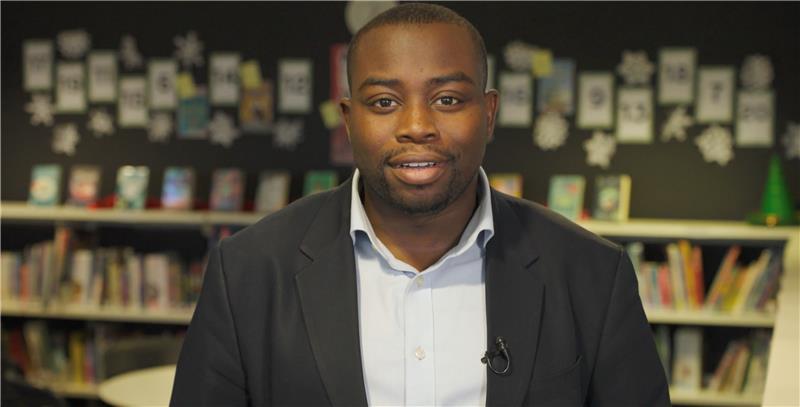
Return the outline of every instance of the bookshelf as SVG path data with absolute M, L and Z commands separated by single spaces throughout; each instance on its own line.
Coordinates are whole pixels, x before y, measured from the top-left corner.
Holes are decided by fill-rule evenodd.
M 723 406 L 769 405 L 797 405 L 797 384 L 800 380 L 800 374 L 797 370 L 798 350 L 798 281 L 800 273 L 800 227 L 770 228 L 748 225 L 741 222 L 681 220 L 637 219 L 622 223 L 589 220 L 577 222 L 584 228 L 604 237 L 649 240 L 661 242 L 679 239 L 716 242 L 745 242 L 750 244 L 783 245 L 784 267 L 776 311 L 732 313 L 684 310 L 645 309 L 649 320 L 653 324 L 706 326 L 710 327 L 765 328 L 773 330 L 766 386 L 764 394 L 732 393 L 671 389 L 672 403 L 684 405 Z M 5 224 L 80 224 L 170 229 L 177 228 L 190 228 L 203 230 L 216 226 L 246 226 L 260 219 L 264 215 L 247 212 L 227 213 L 204 211 L 180 212 L 161 210 L 128 211 L 113 209 L 93 209 L 62 207 L 50 208 L 32 207 L 23 202 L 3 202 L 0 206 L 0 219 Z M 163 310 L 134 309 L 117 307 L 45 306 L 41 303 L 2 301 L 0 313 L 4 317 L 145 324 L 188 325 L 192 314 L 192 308 Z M 78 398 L 97 398 L 96 386 L 92 384 L 54 383 L 46 386 L 63 395 Z

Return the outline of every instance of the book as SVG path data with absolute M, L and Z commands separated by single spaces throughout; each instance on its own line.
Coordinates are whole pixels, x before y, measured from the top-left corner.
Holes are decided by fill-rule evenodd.
M 702 298 L 703 294 L 702 281 L 702 277 L 700 277 L 699 287 L 697 273 L 702 273 L 702 270 L 695 270 L 696 262 L 692 260 L 695 255 L 700 256 L 700 251 L 699 247 L 694 247 L 686 240 L 678 240 L 678 249 L 682 263 L 682 267 L 686 293 L 686 304 L 688 309 L 698 309 L 702 307 Z M 696 253 L 694 249 L 697 249 Z
M 726 381 L 724 382 L 721 390 L 731 392 L 740 393 L 743 388 L 746 370 L 750 360 L 751 350 L 746 344 L 743 344 L 737 353 L 731 368 L 731 371 Z
M 99 166 L 80 165 L 72 167 L 68 186 L 69 196 L 67 203 L 72 206 L 80 206 L 82 207 L 94 205 L 98 198 L 99 192 L 101 171 Z
M 210 209 L 217 211 L 241 211 L 243 206 L 244 184 L 244 175 L 241 170 L 232 168 L 217 169 L 213 172 L 210 202 Z
M 548 196 L 548 207 L 558 213 L 573 221 L 580 219 L 583 208 L 583 202 L 585 186 L 585 177 L 577 175 L 555 175 L 551 178 Z
M 671 385 L 678 389 L 689 390 L 699 390 L 701 386 L 702 372 L 702 329 L 693 327 L 680 327 L 675 329 L 674 340 L 675 345 Z
M 669 243 L 666 247 L 668 263 L 670 272 L 670 276 L 672 287 L 672 292 L 674 303 L 674 308 L 678 310 L 686 309 L 688 300 L 685 284 L 685 279 L 684 266 L 678 245 L 674 243 Z
M 758 259 L 749 266 L 746 276 L 742 281 L 742 284 L 738 291 L 735 299 L 732 304 L 732 312 L 743 312 L 749 296 L 756 295 L 752 293 L 756 281 L 766 272 L 772 256 L 772 251 L 765 249 L 761 253 Z
M 193 204 L 195 177 L 194 170 L 186 167 L 167 167 L 164 173 L 164 177 L 161 201 L 162 201 L 162 208 L 166 209 L 185 210 L 192 210 Z
M 335 171 L 325 170 L 319 170 L 317 171 L 308 171 L 305 175 L 304 182 L 303 195 L 306 196 L 331 189 L 338 184 L 338 176 Z
M 735 275 L 736 262 L 741 251 L 741 247 L 737 245 L 733 245 L 728 250 L 717 272 L 705 301 L 705 308 L 710 309 L 720 309 L 722 304 L 722 300 L 733 282 Z
M 523 192 L 523 179 L 521 174 L 517 173 L 499 173 L 495 174 L 488 175 L 490 187 L 498 191 L 517 198 L 522 198 Z
M 146 198 L 149 176 L 149 168 L 145 166 L 123 166 L 118 170 L 117 179 L 117 189 L 115 207 L 122 209 L 133 209 L 140 210 L 145 208 Z
M 61 168 L 59 165 L 51 164 L 42 164 L 33 166 L 29 190 L 29 198 L 28 202 L 30 205 L 43 206 L 55 206 L 59 204 L 60 200 Z
M 631 186 L 631 177 L 627 175 L 603 175 L 595 177 L 595 205 L 593 214 L 594 218 L 599 220 L 620 221 L 628 221 L 629 213 Z
M 257 212 L 264 213 L 268 213 L 276 211 L 287 205 L 289 192 L 290 180 L 290 175 L 288 171 L 263 171 L 259 177 L 259 181 L 256 193 L 255 207 Z
M 148 254 L 144 258 L 144 282 L 143 299 L 145 308 L 150 309 L 167 309 L 169 305 L 169 265 L 170 261 L 168 255 L 161 253 Z
M 766 380 L 770 341 L 771 339 L 769 332 L 759 330 L 754 332 L 751 341 L 751 358 L 747 370 L 743 391 L 744 393 L 757 394 L 762 394 L 764 390 Z
M 732 341 L 727 345 L 726 349 L 711 378 L 707 387 L 710 391 L 721 391 L 723 383 L 728 376 L 730 372 L 737 354 L 740 350 L 740 347 L 744 345 L 739 341 Z

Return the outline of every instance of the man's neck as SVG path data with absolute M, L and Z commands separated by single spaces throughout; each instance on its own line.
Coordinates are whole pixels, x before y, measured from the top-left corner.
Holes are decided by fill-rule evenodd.
M 375 234 L 397 259 L 405 262 L 419 271 L 424 270 L 433 264 L 458 243 L 462 234 L 478 205 L 478 189 L 479 181 L 477 175 L 464 192 L 444 210 L 434 214 L 409 214 L 382 202 L 368 191 L 368 188 L 364 188 L 364 208 Z

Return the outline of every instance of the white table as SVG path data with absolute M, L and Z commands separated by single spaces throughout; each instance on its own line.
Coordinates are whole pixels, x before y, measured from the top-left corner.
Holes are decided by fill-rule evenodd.
M 116 406 L 168 406 L 170 398 L 177 365 L 165 365 L 156 367 L 132 371 L 115 376 L 101 383 L 98 390 L 99 396 L 103 402 Z

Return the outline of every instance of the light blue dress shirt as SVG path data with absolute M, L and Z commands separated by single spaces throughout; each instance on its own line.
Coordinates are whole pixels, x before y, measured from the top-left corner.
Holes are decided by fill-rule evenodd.
M 430 267 L 420 271 L 395 257 L 377 237 L 366 214 L 359 194 L 360 174 L 355 170 L 352 186 L 350 235 L 353 240 L 357 274 L 361 350 L 367 397 L 370 406 L 415 406 L 452 405 L 465 406 L 484 405 L 486 398 L 486 366 L 479 361 L 487 348 L 486 316 L 484 282 L 485 246 L 494 233 L 494 228 L 488 179 L 482 167 L 479 171 L 479 204 L 457 244 Z

